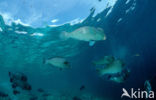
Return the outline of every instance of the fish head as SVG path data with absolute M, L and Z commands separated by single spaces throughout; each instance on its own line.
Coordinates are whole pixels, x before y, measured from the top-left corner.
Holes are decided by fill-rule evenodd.
M 91 34 L 92 40 L 101 41 L 106 40 L 106 38 L 105 34 L 104 34 L 100 32 L 95 32 L 97 33 L 93 32 L 95 34 Z
M 103 29 L 101 28 L 96 29 L 99 30 L 95 33 L 100 35 L 100 39 L 102 40 L 106 40 L 106 36 Z
M 67 61 L 66 61 L 63 63 L 66 68 L 71 68 L 71 66 L 69 62 Z

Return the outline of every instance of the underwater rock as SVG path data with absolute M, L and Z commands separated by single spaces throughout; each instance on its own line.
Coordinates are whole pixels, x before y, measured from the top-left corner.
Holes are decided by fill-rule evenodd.
M 41 88 L 40 88 L 37 90 L 38 94 L 37 95 L 39 100 L 49 100 L 47 99 L 53 97 L 51 93 L 45 91 Z M 52 98 L 51 100 L 53 100 Z
M 27 81 L 27 78 L 25 74 L 16 72 L 17 73 L 9 72 L 10 83 L 12 84 L 13 93 L 14 95 L 19 94 L 20 94 L 20 90 L 17 90 L 19 89 L 19 88 L 23 90 L 30 91 L 31 90 L 31 86 L 30 85 Z M 18 87 L 18 89 L 16 88 Z
M 46 97 L 52 95 L 49 93 L 43 93 L 42 97 L 43 96 Z
M 60 70 L 64 69 L 68 69 L 71 68 L 70 64 L 65 58 L 59 57 L 55 57 L 53 58 L 49 58 L 51 59 L 44 60 L 44 64 L 48 64 L 54 66 L 52 67 L 56 67 L 60 69 Z
M 17 81 L 15 80 L 24 81 L 26 82 L 27 80 L 27 78 L 25 74 L 17 72 L 16 73 L 10 72 L 9 71 L 10 82 Z
M 86 88 L 85 87 L 83 84 L 80 88 L 80 91 L 82 91 Z
M 40 87 L 37 91 L 41 93 L 43 93 L 45 91 L 42 89 Z
M 95 41 L 99 41 L 106 40 L 106 35 L 104 34 L 104 30 L 100 28 L 97 28 L 89 26 L 83 26 L 85 27 L 81 27 L 77 29 L 72 32 L 68 33 L 66 32 L 62 32 L 61 37 L 68 38 L 70 38 L 82 41 L 91 42 L 89 43 L 91 47 L 92 46 L 95 44 Z
M 49 93 L 43 93 L 42 95 L 38 96 L 38 100 L 58 100 L 53 98 L 55 98 L 55 97 Z
M 38 97 L 33 95 L 29 93 L 25 93 L 23 92 L 15 97 L 17 97 L 17 100 L 38 100 Z
M 35 97 L 31 97 L 30 100 L 38 100 L 38 97 L 34 96 Z
M 0 97 L 0 100 L 12 100 L 8 97 Z
M 14 89 L 13 92 L 14 95 L 20 94 L 20 91 Z
M 9 95 L 0 91 L 0 100 L 11 100 L 9 97 Z
M 74 100 L 83 100 L 79 98 L 80 97 L 75 96 L 71 99 Z
M 0 91 L 0 97 L 8 97 L 8 95 Z

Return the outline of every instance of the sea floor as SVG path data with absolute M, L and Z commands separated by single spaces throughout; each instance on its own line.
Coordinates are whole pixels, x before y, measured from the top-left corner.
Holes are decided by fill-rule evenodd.
M 54 94 L 50 93 L 43 93 L 37 94 L 33 95 L 35 94 L 26 93 L 23 93 L 19 94 L 17 96 L 13 96 L 8 98 L 9 97 L 0 97 L 0 100 L 113 100 L 109 98 L 98 97 L 88 93 L 82 94 L 77 96 L 68 94 L 67 96 L 67 94 L 63 94 L 55 93 L 56 94 L 52 93 Z

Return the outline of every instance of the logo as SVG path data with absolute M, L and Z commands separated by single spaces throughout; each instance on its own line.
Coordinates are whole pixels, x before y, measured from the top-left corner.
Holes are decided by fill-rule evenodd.
M 141 91 L 139 88 L 136 92 L 133 88 L 131 88 L 131 92 L 129 94 L 128 91 L 124 88 L 122 89 L 123 93 L 121 96 L 121 98 L 126 97 L 133 99 L 139 99 L 137 98 L 141 99 L 145 98 L 148 99 L 146 98 L 154 99 L 154 91 L 148 91 L 150 92 L 145 91 Z

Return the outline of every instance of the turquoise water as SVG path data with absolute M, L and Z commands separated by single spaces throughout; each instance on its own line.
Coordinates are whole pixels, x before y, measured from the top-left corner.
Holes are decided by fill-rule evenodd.
M 36 28 L 32 26 L 28 26 L 20 24 L 17 24 L 13 21 L 11 25 L 7 25 L 3 18 L 3 15 L 0 16 L 0 29 L 1 27 L 0 36 L 0 91 L 7 93 L 12 100 L 122 100 L 121 96 L 123 87 L 128 89 L 133 88 L 142 88 L 146 80 L 151 79 L 155 74 L 155 67 L 156 63 L 155 61 L 156 37 L 155 32 L 156 15 L 154 12 L 156 6 L 156 2 L 153 0 L 148 1 L 146 0 L 131 0 L 127 5 L 125 0 L 118 0 L 113 8 L 111 13 L 107 15 L 110 8 L 105 9 L 100 13 L 94 16 L 94 8 L 90 13 L 90 14 L 83 22 L 72 25 L 69 23 L 54 27 L 48 26 Z M 130 75 L 127 80 L 123 83 L 117 83 L 110 81 L 104 77 L 99 76 L 96 71 L 96 69 L 92 62 L 105 56 L 109 56 L 110 55 L 123 60 L 125 64 L 125 66 L 131 70 Z M 97 41 L 93 46 L 89 46 L 88 42 L 71 39 L 61 38 L 61 33 L 65 31 L 70 33 L 79 28 L 80 28 L 85 26 L 90 26 L 103 29 L 107 37 L 106 41 Z M 10 85 L 8 73 L 9 72 L 21 72 L 25 74 L 28 78 L 28 83 L 32 85 L 32 90 L 29 92 L 22 91 L 20 95 L 13 95 L 11 85 Z M 69 60 L 72 67 L 71 69 L 59 70 L 59 69 L 43 63 L 44 59 L 45 60 L 54 57 L 63 57 Z M 36 92 L 38 88 L 42 88 L 45 92 L 51 94 L 46 97 L 42 97 L 40 93 Z M 83 84 L 86 88 L 82 91 L 80 91 L 80 88 Z M 29 99 L 33 96 L 38 97 L 38 99 Z M 77 99 L 73 99 L 76 95 Z M 0 98 L 0 100 L 4 100 L 4 98 Z M 126 98 L 123 100 L 127 100 Z

